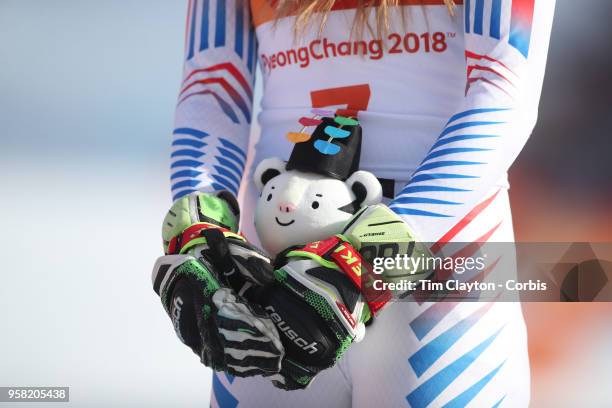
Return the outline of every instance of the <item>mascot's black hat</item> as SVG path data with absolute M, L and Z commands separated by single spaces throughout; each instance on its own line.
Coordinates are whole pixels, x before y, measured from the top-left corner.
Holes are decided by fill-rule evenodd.
M 350 175 L 359 169 L 362 136 L 361 127 L 357 120 L 340 116 L 333 117 L 323 117 L 308 140 L 296 142 L 286 166 L 287 170 L 296 170 L 321 174 L 345 181 Z

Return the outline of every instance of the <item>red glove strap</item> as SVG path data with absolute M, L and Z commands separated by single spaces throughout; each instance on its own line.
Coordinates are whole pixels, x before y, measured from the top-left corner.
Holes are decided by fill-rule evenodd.
M 333 261 L 349 278 L 355 286 L 362 294 L 372 313 L 374 315 L 390 300 L 391 296 L 389 291 L 376 291 L 370 283 L 374 281 L 371 268 L 368 263 L 363 261 L 361 256 L 357 250 L 348 242 L 343 240 L 336 236 L 309 244 L 297 250 L 315 254 L 325 259 Z M 363 287 L 364 281 L 369 283 Z
M 217 229 L 223 232 L 232 232 L 228 229 L 224 228 L 217 225 L 203 222 L 203 223 L 194 224 L 186 229 L 180 234 L 171 239 L 168 248 L 168 254 L 179 254 L 182 248 L 186 246 L 191 240 L 201 237 L 201 231 L 211 229 Z

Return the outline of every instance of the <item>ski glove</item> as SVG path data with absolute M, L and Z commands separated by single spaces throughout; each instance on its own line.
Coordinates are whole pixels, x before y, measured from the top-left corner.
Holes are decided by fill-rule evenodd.
M 180 199 L 173 205 L 165 219 L 163 232 L 165 256 L 160 257 L 156 262 L 153 273 L 153 286 L 172 322 L 179 339 L 196 353 L 206 366 L 238 376 L 270 375 L 278 372 L 284 351 L 279 334 L 273 322 L 260 306 L 250 303 L 234 289 L 240 287 L 243 292 L 251 285 L 261 285 L 273 279 L 272 268 L 268 259 L 252 247 L 236 232 L 238 212 L 232 196 L 217 196 L 201 193 L 194 193 Z

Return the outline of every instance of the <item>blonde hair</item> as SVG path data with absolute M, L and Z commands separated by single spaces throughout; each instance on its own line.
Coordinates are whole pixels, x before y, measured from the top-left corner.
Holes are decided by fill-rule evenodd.
M 295 15 L 296 17 L 294 28 L 294 33 L 296 38 L 300 36 L 311 27 L 314 20 L 313 16 L 317 15 L 319 22 L 318 32 L 321 34 L 325 26 L 329 14 L 336 0 L 279 0 L 276 14 L 277 20 L 284 17 Z M 373 36 L 380 38 L 388 32 L 390 24 L 389 19 L 390 8 L 400 6 L 400 0 L 357 0 L 356 14 L 352 26 L 351 35 L 356 34 L 357 38 L 362 36 L 365 29 Z M 454 0 L 443 0 L 448 9 L 450 15 L 454 16 L 455 5 Z M 375 9 L 376 21 L 376 28 L 372 27 L 369 18 L 372 9 Z M 402 23 L 405 24 L 404 15 L 402 10 Z

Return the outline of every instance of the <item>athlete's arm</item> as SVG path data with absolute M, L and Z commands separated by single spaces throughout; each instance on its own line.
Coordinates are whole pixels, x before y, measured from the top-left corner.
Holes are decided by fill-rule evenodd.
M 256 58 L 256 40 L 248 3 L 237 0 L 190 0 L 187 19 L 185 55 L 183 78 L 176 109 L 171 158 L 171 185 L 174 200 L 194 191 L 206 192 L 228 190 L 237 195 L 245 164 L 251 118 Z
M 465 0 L 464 15 L 466 74 L 465 98 L 442 130 L 438 138 L 406 186 L 390 204 L 391 208 L 416 230 L 416 235 L 425 242 L 435 242 L 468 214 L 476 206 L 488 198 L 496 183 L 500 182 L 526 142 L 535 124 L 543 78 L 554 9 L 554 0 L 537 1 L 531 0 Z

